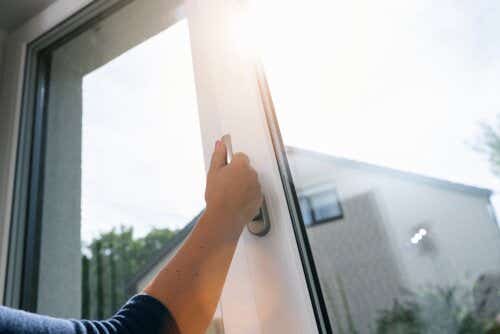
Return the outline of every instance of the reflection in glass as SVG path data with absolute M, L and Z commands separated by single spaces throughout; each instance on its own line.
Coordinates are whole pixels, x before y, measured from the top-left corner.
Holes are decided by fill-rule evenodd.
M 500 230 L 495 214 L 500 208 L 496 193 L 500 189 L 499 166 L 500 129 L 496 119 L 500 111 L 500 100 L 496 92 L 500 76 L 500 44 L 495 37 L 500 25 L 500 6 L 490 1 L 436 3 L 430 0 L 405 2 L 391 1 L 314 2 L 306 4 L 262 4 L 260 24 L 266 26 L 266 36 L 262 37 L 263 58 L 304 221 L 333 329 L 339 333 L 431 333 L 485 332 L 500 313 Z M 321 198 L 317 205 L 327 208 L 314 211 L 313 203 L 303 191 L 318 186 L 331 187 L 335 192 Z M 332 218 L 321 224 L 314 224 L 316 212 Z M 274 17 L 280 17 L 281 25 L 271 24 Z
M 334 186 L 332 185 L 324 184 L 326 185 L 314 186 L 304 189 L 298 189 L 299 197 L 300 207 L 305 226 L 306 225 L 319 224 L 323 222 L 328 222 L 342 218 L 342 210 L 338 196 Z

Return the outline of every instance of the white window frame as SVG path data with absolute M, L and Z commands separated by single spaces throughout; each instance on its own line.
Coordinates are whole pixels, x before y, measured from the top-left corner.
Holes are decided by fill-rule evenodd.
M 245 27 L 239 32 L 238 22 L 244 14 L 246 1 L 230 0 L 190 0 L 188 8 L 188 16 L 200 18 L 190 26 L 194 63 L 204 65 L 195 68 L 200 114 L 200 118 L 216 123 L 209 133 L 203 133 L 204 142 L 211 142 L 225 134 L 231 134 L 233 150 L 247 153 L 259 174 L 271 221 L 271 229 L 267 235 L 260 238 L 244 232 L 224 289 L 222 307 L 225 318 L 231 312 L 229 319 L 241 319 L 245 307 L 231 302 L 253 295 L 258 314 L 258 329 L 250 326 L 236 333 L 324 333 L 331 332 L 311 255 L 304 252 L 309 251 L 305 231 L 297 231 L 301 220 L 290 174 L 264 73 L 255 55 L 236 40 L 240 37 L 251 37 L 239 34 L 250 27 Z M 246 261 L 246 267 L 237 271 L 234 264 L 241 266 Z M 195 44 L 202 49 L 197 50 Z
M 233 150 L 247 153 L 259 174 L 271 221 L 271 229 L 265 237 L 257 237 L 245 231 L 241 239 L 226 282 L 221 300 L 225 333 L 326 333 L 329 328 L 325 323 L 325 313 L 319 310 L 318 301 L 321 297 L 317 282 L 311 282 L 311 259 L 305 259 L 303 234 L 296 229 L 300 219 L 297 212 L 297 203 L 292 201 L 293 184 L 286 170 L 287 164 L 276 122 L 273 116 L 272 104 L 264 75 L 252 55 L 247 54 L 234 43 L 235 29 L 234 16 L 241 14 L 243 0 L 186 0 L 186 11 L 189 23 L 194 67 L 205 161 L 207 167 L 215 140 L 226 134 L 231 134 Z M 11 219 L 20 121 L 28 45 L 92 2 L 91 0 L 59 0 L 6 38 L 2 87 L 0 119 L 6 119 L 8 132 L 0 133 L 0 139 L 8 148 L 0 158 L 4 173 L 0 178 L 0 232 L 0 301 L 4 301 L 9 237 L 12 231 Z

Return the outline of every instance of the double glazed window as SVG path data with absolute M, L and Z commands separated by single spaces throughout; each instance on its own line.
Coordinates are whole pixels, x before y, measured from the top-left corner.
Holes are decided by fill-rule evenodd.
M 483 2 L 435 4 L 431 1 L 350 1 L 313 1 L 309 3 L 251 0 L 249 10 L 239 1 L 202 0 L 176 1 L 151 0 L 115 1 L 93 4 L 29 46 L 21 123 L 6 299 L 8 304 L 56 316 L 102 318 L 111 315 L 130 296 L 140 291 L 162 266 L 170 260 L 195 225 L 204 205 L 205 170 L 215 140 L 230 133 L 234 151 L 245 151 L 259 173 L 272 229 L 262 237 L 243 232 L 209 333 L 362 333 L 429 332 L 454 333 L 469 327 L 484 332 L 500 311 L 500 230 L 497 220 L 500 129 L 497 120 L 500 104 L 495 88 L 499 85 L 500 45 L 495 38 L 500 22 L 500 6 Z M 260 64 L 249 49 L 258 40 Z

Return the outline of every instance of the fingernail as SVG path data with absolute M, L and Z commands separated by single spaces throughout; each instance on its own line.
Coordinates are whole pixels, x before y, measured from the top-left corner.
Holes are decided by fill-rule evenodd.
M 220 144 L 220 142 L 218 139 L 215 143 L 215 147 L 216 149 L 219 148 Z

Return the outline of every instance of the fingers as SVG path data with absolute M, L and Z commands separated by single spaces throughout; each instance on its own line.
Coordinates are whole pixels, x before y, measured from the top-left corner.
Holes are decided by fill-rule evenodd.
M 210 172 L 217 170 L 223 167 L 227 164 L 227 149 L 223 141 L 217 140 L 214 151 L 212 155 L 210 167 Z M 248 157 L 245 153 L 238 152 L 233 155 L 231 162 L 231 164 L 242 166 L 246 166 L 250 167 L 250 162 Z
M 231 164 L 241 170 L 244 170 L 246 176 L 252 185 L 254 185 L 258 190 L 260 193 L 260 185 L 257 171 L 250 165 L 250 162 L 248 156 L 243 153 L 236 153 L 233 157 Z
M 246 154 L 239 152 L 234 154 L 231 163 L 234 164 L 239 164 L 250 165 L 250 162 L 248 157 Z
M 210 168 L 210 172 L 221 168 L 226 165 L 227 154 L 227 150 L 225 145 L 221 140 L 217 140 L 214 151 L 212 155 Z

